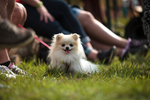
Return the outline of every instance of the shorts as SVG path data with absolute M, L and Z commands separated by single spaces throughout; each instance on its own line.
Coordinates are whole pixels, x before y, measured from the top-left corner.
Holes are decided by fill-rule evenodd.
M 82 10 L 76 7 L 71 7 L 71 9 L 75 16 L 79 16 L 78 15 L 80 12 Z

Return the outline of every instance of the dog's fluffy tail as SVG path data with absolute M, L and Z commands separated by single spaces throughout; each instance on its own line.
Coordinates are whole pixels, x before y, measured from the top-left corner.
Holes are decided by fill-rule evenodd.
M 98 65 L 95 64 L 88 61 L 84 59 L 81 59 L 81 64 L 80 62 L 81 66 L 82 72 L 87 73 L 94 73 L 97 72 L 95 73 L 99 72 L 99 70 Z

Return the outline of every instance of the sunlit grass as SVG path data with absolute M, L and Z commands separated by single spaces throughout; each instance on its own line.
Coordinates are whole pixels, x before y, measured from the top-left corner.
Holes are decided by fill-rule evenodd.
M 75 75 L 66 74 L 65 72 L 59 72 L 55 70 L 52 71 L 48 70 L 48 64 L 38 63 L 32 62 L 34 61 L 27 62 L 23 62 L 19 67 L 25 70 L 28 74 L 24 76 L 19 76 L 18 75 L 16 79 L 9 79 L 2 75 L 0 75 L 0 85 L 1 83 L 0 90 L 0 100 L 57 100 L 55 99 L 60 100 L 58 99 L 65 100 L 76 100 L 80 99 L 85 100 L 92 100 L 90 99 L 97 100 L 149 100 L 150 98 L 150 75 L 149 71 L 150 67 L 150 55 L 149 53 L 146 57 L 142 57 L 137 55 L 134 56 L 130 56 L 126 61 L 120 62 L 118 58 L 116 57 L 111 65 L 105 65 L 101 64 L 99 67 L 101 71 L 98 73 L 93 74 L 89 75 L 79 74 L 79 73 Z

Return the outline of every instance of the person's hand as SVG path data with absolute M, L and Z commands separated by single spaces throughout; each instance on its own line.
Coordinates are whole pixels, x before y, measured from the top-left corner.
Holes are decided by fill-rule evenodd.
M 49 23 L 48 22 L 49 19 L 52 23 L 54 21 L 54 17 L 48 12 L 44 5 L 42 5 L 38 8 L 37 9 L 37 10 L 40 15 L 40 21 L 43 21 L 44 19 L 45 23 Z

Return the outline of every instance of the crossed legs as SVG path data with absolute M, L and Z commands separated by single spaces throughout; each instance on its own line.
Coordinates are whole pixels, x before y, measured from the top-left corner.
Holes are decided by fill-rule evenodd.
M 112 32 L 97 20 L 95 19 L 91 13 L 83 10 L 81 10 L 77 17 L 81 24 L 87 34 L 91 39 L 91 43 L 93 47 L 99 50 L 109 50 L 112 46 L 113 45 L 117 46 L 117 54 L 118 56 L 121 55 L 122 51 L 126 46 L 128 42 L 129 41 L 125 39 L 118 36 Z

